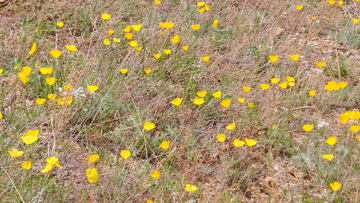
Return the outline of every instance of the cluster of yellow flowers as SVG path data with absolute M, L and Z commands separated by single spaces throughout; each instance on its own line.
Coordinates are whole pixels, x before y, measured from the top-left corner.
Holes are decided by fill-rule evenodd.
M 38 140 L 38 138 L 39 130 L 29 130 L 23 134 L 25 134 L 26 135 L 20 137 L 26 145 L 30 145 L 36 141 Z M 41 169 L 41 172 L 46 173 L 52 170 L 53 166 L 57 166 L 57 167 L 61 168 L 63 167 L 59 165 L 57 157 L 51 157 L 46 159 L 47 163 L 48 163 L 42 171 Z M 13 148 L 11 151 L 8 151 L 9 155 L 13 157 L 19 157 L 23 155 L 24 153 L 24 151 L 18 150 Z M 22 167 L 27 170 L 29 170 L 30 169 L 32 164 L 31 161 L 26 161 L 22 163 Z
M 348 122 L 349 119 L 358 120 L 360 119 L 360 112 L 348 111 L 343 114 L 340 114 L 340 123 L 344 124 Z M 331 91 L 337 90 L 345 88 L 348 84 L 349 83 L 343 82 L 329 81 L 325 87 L 326 90 Z M 339 182 L 335 181 L 329 185 L 333 191 L 339 190 L 342 185 Z M 326 141 L 327 144 L 332 145 L 336 144 L 337 140 L 337 138 L 333 136 L 330 136 Z M 337 2 L 338 5 L 341 6 L 344 4 L 344 1 L 327 0 L 330 5 L 334 5 Z M 350 128 L 351 131 L 355 133 L 359 132 L 360 128 L 360 126 L 358 125 L 352 125 Z M 321 156 L 323 157 L 323 158 L 329 161 L 333 160 L 334 154 L 326 154 Z M 312 130 L 313 126 L 311 125 L 304 125 L 303 127 L 304 131 L 308 132 Z M 319 67 L 322 67 L 326 65 L 326 62 L 316 62 L 315 65 Z M 315 96 L 316 90 L 312 90 L 308 92 L 310 96 Z M 353 18 L 352 21 L 354 25 L 358 23 L 360 19 Z M 270 56 L 270 60 L 275 63 L 277 59 L 277 57 Z M 300 10 L 304 7 L 301 5 L 296 5 L 296 10 Z M 316 17 L 311 17 L 312 20 L 316 20 Z M 358 140 L 360 141 L 360 136 L 358 136 Z M 290 57 L 295 61 L 298 59 L 294 60 L 290 55 Z M 360 1 L 360 0 L 356 0 L 356 1 Z
M 339 115 L 340 117 L 340 123 L 345 124 L 347 123 L 349 119 L 355 120 L 359 120 L 360 118 L 360 112 L 350 111 L 348 111 L 344 113 Z M 331 146 L 336 144 L 337 142 L 337 138 L 334 136 L 330 136 L 325 142 L 329 145 Z M 338 190 L 341 186 L 341 184 L 339 182 L 335 181 L 334 183 L 330 183 L 330 185 L 333 191 L 334 191 Z M 351 125 L 350 130 L 354 133 L 356 133 L 360 131 L 360 126 L 358 125 Z M 332 161 L 334 157 L 334 154 L 325 154 L 321 156 L 328 161 Z M 309 132 L 313 129 L 313 126 L 311 125 L 303 125 L 302 127 L 304 131 Z M 357 138 L 360 142 L 360 136 L 359 136 Z

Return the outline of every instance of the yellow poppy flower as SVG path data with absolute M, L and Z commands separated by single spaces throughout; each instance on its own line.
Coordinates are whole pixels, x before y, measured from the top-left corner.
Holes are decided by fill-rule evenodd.
M 163 149 L 168 149 L 169 147 L 169 145 L 170 141 L 163 141 L 159 147 L 161 147 Z
M 143 47 L 138 47 L 140 46 L 136 47 L 137 52 L 138 51 L 141 51 Z
M 138 24 L 136 25 L 131 25 L 132 29 L 136 30 L 134 31 L 139 31 L 141 29 L 142 25 L 143 24 Z
M 106 32 L 110 35 L 111 35 L 116 31 L 112 30 L 109 30 Z
M 106 13 L 104 13 L 101 15 L 102 19 L 107 20 L 111 18 L 111 15 Z
M 293 82 L 294 80 L 294 78 L 292 77 L 286 77 L 286 80 L 289 82 Z
M 38 136 L 39 130 L 30 130 L 26 132 L 25 131 L 25 136 L 21 136 L 20 138 L 24 141 L 25 144 L 29 145 L 38 140 Z
M 105 45 L 109 45 L 111 41 L 108 39 L 104 39 L 103 42 Z
M 97 86 L 87 86 L 87 87 L 90 92 L 94 92 L 100 88 Z
M 22 167 L 26 170 L 29 170 L 31 167 L 31 161 L 26 161 L 22 163 Z
M 309 132 L 313 129 L 313 125 L 303 125 L 302 127 L 304 131 Z
M 161 56 L 161 54 L 155 54 L 153 55 L 155 59 L 159 59 Z
M 204 99 L 202 98 L 195 98 L 193 102 L 194 104 L 199 105 L 203 104 L 204 103 Z
M 216 136 L 219 141 L 220 143 L 221 141 L 221 143 L 225 141 L 226 137 L 222 132 L 221 134 L 219 134 Z
M 185 190 L 190 192 L 198 190 L 197 189 L 197 187 L 193 185 L 187 184 L 185 186 Z
M 327 144 L 332 145 L 336 144 L 337 140 L 337 138 L 333 136 L 332 136 L 330 137 L 326 140 L 326 142 Z
M 241 104 L 242 103 L 245 101 L 245 98 L 238 98 L 238 100 Z
M 278 59 L 278 55 L 270 55 L 269 58 L 274 64 Z
M 251 90 L 251 87 L 245 86 L 242 87 L 243 91 L 247 92 Z
M 22 73 L 26 75 L 26 76 L 30 74 L 32 69 L 30 68 L 32 67 L 22 67 Z
M 169 102 L 176 106 L 179 106 L 182 102 L 183 99 L 181 98 L 177 98 Z
M 291 60 L 292 59 L 293 61 L 297 61 L 299 59 L 300 55 L 301 54 L 296 54 L 298 55 L 291 55 L 289 56 Z
M 197 92 L 196 94 L 200 97 L 205 97 L 207 95 L 207 91 L 205 90 L 203 91 Z
M 295 9 L 296 7 L 296 10 L 300 10 L 304 7 L 301 5 L 296 5 Z
M 154 2 L 157 6 L 158 5 L 162 2 L 158 0 L 154 0 Z
M 123 159 L 127 159 L 131 154 L 130 151 L 126 150 L 121 150 L 121 153 L 120 154 Z
M 90 162 L 95 162 L 99 159 L 99 155 L 95 154 L 94 154 L 89 157 L 85 159 L 88 160 Z
M 23 72 L 18 72 L 18 76 L 23 83 L 27 83 L 29 80 L 29 78 L 25 76 L 27 76 L 27 74 Z
M 75 45 L 66 45 L 66 49 L 73 52 L 77 51 L 77 49 Z
M 269 88 L 269 85 L 267 84 L 260 84 L 260 88 L 264 90 L 265 90 Z
M 247 103 L 247 106 L 250 108 L 254 108 L 256 106 L 252 103 Z
M 21 137 L 22 141 L 24 141 L 25 144 L 29 145 L 36 141 L 37 139 L 38 141 L 38 137 L 32 136 L 21 136 L 20 139 Z
M 187 51 L 189 47 L 190 46 L 186 45 L 182 47 L 183 49 L 183 50 Z
M 225 99 L 227 100 L 223 100 L 220 104 L 222 104 L 220 105 L 226 108 L 230 106 L 231 100 L 229 99 Z
M 322 67 L 326 65 L 326 62 L 315 62 L 315 65 L 319 67 Z
M 274 78 L 270 79 L 271 81 L 271 83 L 275 84 L 279 82 L 280 79 Z
M 53 68 L 51 67 L 47 68 L 43 67 L 45 68 L 41 68 L 38 70 L 42 73 L 41 74 L 45 75 L 46 74 L 51 74 L 53 72 Z
M 63 27 L 64 23 L 61 21 L 57 23 L 57 26 L 61 28 Z
M 47 163 L 54 166 L 54 165 L 60 168 L 62 168 L 62 167 L 60 164 L 59 166 L 58 159 L 57 157 L 50 157 L 46 159 Z
M 219 91 L 216 92 L 211 95 L 215 97 L 215 98 L 219 98 L 220 97 L 222 93 Z
M 233 144 L 235 147 L 239 147 L 244 145 L 246 143 L 243 141 L 241 141 L 237 139 L 236 138 L 233 142 Z
M 316 20 L 318 18 L 316 17 L 311 17 L 312 20 Z
M 87 169 L 86 171 L 86 175 L 88 178 L 88 182 L 92 183 L 96 183 L 98 180 L 98 172 L 96 168 L 91 168 L 93 169 Z
M 49 77 L 51 78 L 46 78 L 45 80 L 47 84 L 51 86 L 52 85 L 55 83 L 56 79 L 53 77 Z
M 339 6 L 343 5 L 344 2 L 342 1 L 337 1 L 338 5 L 341 5 Z
M 69 97 L 65 97 L 58 99 L 58 104 L 61 105 L 63 105 L 66 101 L 66 104 L 70 105 L 72 103 L 73 99 L 71 96 Z
M 149 68 L 144 68 L 144 72 L 147 74 L 149 74 L 151 71 L 151 69 Z
M 330 183 L 330 186 L 333 191 L 335 191 L 339 189 L 340 189 L 341 185 L 342 186 L 339 182 L 335 181 L 333 182 L 335 183 Z
M 252 146 L 256 145 L 257 143 L 257 141 L 250 139 L 246 139 L 245 137 L 245 141 L 247 145 L 251 147 Z
M 48 99 L 52 100 L 52 101 L 56 99 L 57 95 L 58 94 L 48 94 L 47 97 Z
M 32 47 L 28 54 L 30 55 L 34 53 L 36 51 L 36 47 L 37 47 L 36 43 L 33 43 Z
M 45 98 L 39 98 L 34 101 L 39 105 L 43 104 L 46 100 Z
M 169 55 L 171 52 L 171 50 L 167 49 L 165 49 L 163 50 L 166 55 Z
M 62 53 L 61 51 L 56 50 L 52 50 L 49 52 L 53 58 L 59 58 Z
M 121 40 L 117 38 L 113 38 L 113 41 L 117 43 L 120 43 Z
M 137 41 L 135 40 L 132 41 L 131 42 L 130 40 L 129 45 L 133 47 L 137 47 L 138 45 Z
M 328 3 L 332 5 L 335 4 L 335 0 L 328 0 Z
M 325 154 L 327 155 L 322 155 L 323 158 L 329 161 L 331 161 L 333 159 L 334 155 L 332 154 Z
M 311 90 L 308 92 L 311 97 L 314 97 L 316 93 L 316 91 L 315 90 Z
M 345 82 L 341 82 L 337 84 L 339 85 L 338 86 L 341 88 L 344 88 L 349 84 Z
M 153 171 L 150 175 L 152 178 L 157 179 L 160 177 L 160 173 L 157 169 L 156 171 Z
M 64 85 L 63 87 L 66 91 L 70 91 L 71 90 L 73 86 L 71 85 Z
M 155 124 L 150 122 L 146 121 L 143 126 L 144 129 L 146 130 L 150 130 L 154 128 L 155 126 Z
M 164 23 L 160 22 L 158 23 L 160 27 L 167 29 L 169 29 L 173 27 L 174 25 L 174 23 L 170 22 L 166 22 Z
M 122 69 L 121 68 L 120 73 L 125 75 L 128 71 L 128 69 Z
M 356 133 L 360 130 L 360 126 L 356 125 L 352 125 L 350 128 L 351 131 L 355 133 Z
M 202 57 L 202 60 L 206 62 L 209 62 L 209 56 L 204 56 L 206 57 Z
M 47 164 L 43 170 L 41 170 L 42 173 L 46 173 L 52 170 L 52 169 L 54 165 L 48 164 Z
M 285 83 L 280 83 L 279 85 L 282 89 L 286 89 L 288 84 L 287 82 L 283 82 Z
M 357 19 L 353 18 L 352 20 L 354 24 L 357 24 L 359 21 L 359 19 Z
M 16 149 L 15 150 L 14 148 L 10 151 L 7 152 L 13 157 L 20 157 L 24 152 L 25 151 L 20 151 Z
M 124 32 L 129 33 L 131 30 L 131 26 L 130 25 L 126 27 L 123 29 Z
M 178 43 L 180 41 L 181 37 L 179 35 L 175 35 L 172 39 L 171 37 L 171 41 L 174 43 Z
M 227 126 L 226 125 L 226 129 L 231 130 L 235 129 L 236 126 L 236 122 L 235 122 L 233 123 L 232 123 Z
M 203 13 L 205 10 L 205 8 L 200 8 L 198 11 L 198 12 Z
M 128 40 L 132 39 L 133 35 L 132 33 L 128 33 L 124 35 L 126 39 L 130 39 Z
M 196 31 L 197 30 L 199 29 L 201 25 L 199 24 L 195 24 L 197 25 L 191 25 L 191 28 Z
M 217 27 L 218 25 L 218 19 L 215 19 L 213 23 L 213 27 Z

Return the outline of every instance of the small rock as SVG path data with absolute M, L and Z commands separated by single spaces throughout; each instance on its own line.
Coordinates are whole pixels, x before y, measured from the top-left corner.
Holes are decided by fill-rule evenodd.
M 278 36 L 280 36 L 284 31 L 285 30 L 279 27 L 277 27 L 275 31 L 275 34 Z

